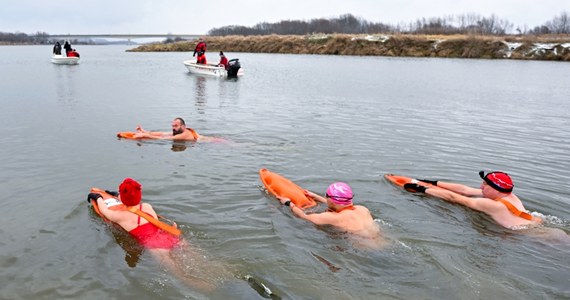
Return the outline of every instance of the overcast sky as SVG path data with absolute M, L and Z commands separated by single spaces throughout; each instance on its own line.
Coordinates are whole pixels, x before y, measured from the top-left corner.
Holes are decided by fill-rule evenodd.
M 20 32 L 31 34 L 41 31 L 51 34 L 168 34 L 203 34 L 213 28 L 231 25 L 252 26 L 261 22 L 276 22 L 282 20 L 308 20 L 316 18 L 332 18 L 349 13 L 368 21 L 396 25 L 402 22 L 408 23 L 421 18 L 440 17 L 470 13 L 475 13 L 487 17 L 494 14 L 501 19 L 506 19 L 516 26 L 532 28 L 551 20 L 564 11 L 570 12 L 570 0 L 390 0 L 244 0 L 205 0 L 201 1 L 183 0 L 61 0 L 57 1 L 37 0 L 0 0 L 0 32 Z

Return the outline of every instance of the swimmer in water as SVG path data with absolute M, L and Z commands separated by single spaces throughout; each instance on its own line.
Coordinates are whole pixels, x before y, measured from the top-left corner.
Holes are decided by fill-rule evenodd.
M 423 193 L 451 202 L 463 205 L 470 208 L 484 213 L 488 215 L 498 224 L 506 228 L 512 229 L 531 226 L 541 223 L 542 220 L 529 214 L 519 198 L 512 192 L 514 185 L 510 176 L 506 173 L 497 171 L 485 174 L 483 170 L 478 173 L 483 180 L 479 188 L 474 188 L 461 184 L 423 179 L 419 179 L 415 182 L 405 184 L 404 187 L 407 191 Z M 417 181 L 431 184 L 436 187 L 427 187 L 417 184 Z
M 278 196 L 281 203 L 290 207 L 292 212 L 297 216 L 318 225 L 330 225 L 339 230 L 344 231 L 352 235 L 360 238 L 360 244 L 368 248 L 378 249 L 383 247 L 385 243 L 382 237 L 379 226 L 374 220 L 370 212 L 366 207 L 359 205 L 354 205 L 352 201 L 353 197 L 353 192 L 349 185 L 343 182 L 336 182 L 329 186 L 324 197 L 306 190 L 304 192 L 306 196 L 322 203 L 326 203 L 328 207 L 327 212 L 307 214 L 287 198 Z
M 178 117 L 172 121 L 172 132 L 154 132 L 145 130 L 142 126 L 138 125 L 136 129 L 135 139 L 136 138 L 165 139 L 169 140 L 192 141 L 207 142 L 216 141 L 221 139 L 212 137 L 204 136 L 199 134 L 193 129 L 186 126 L 185 122 L 182 118 Z
M 178 236 L 162 230 L 147 220 L 147 217 L 158 220 L 158 215 L 150 204 L 141 202 L 142 194 L 142 188 L 141 184 L 131 178 L 127 178 L 119 185 L 119 199 L 126 209 L 114 210 L 108 207 L 107 202 L 118 201 L 114 198 L 104 199 L 102 195 L 98 193 L 89 193 L 87 201 L 90 203 L 95 200 L 102 215 L 110 221 L 117 224 L 126 231 L 133 237 L 162 265 L 166 267 L 188 285 L 202 292 L 211 292 L 215 285 L 202 279 L 186 273 L 181 263 L 176 260 L 176 255 L 173 253 L 175 249 L 184 249 L 186 253 L 197 254 L 195 250 L 190 249 L 186 241 Z M 147 216 L 143 217 L 130 211 L 130 209 L 135 208 Z

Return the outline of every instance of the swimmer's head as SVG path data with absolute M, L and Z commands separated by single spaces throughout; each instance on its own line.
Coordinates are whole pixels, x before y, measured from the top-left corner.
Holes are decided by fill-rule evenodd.
M 332 184 L 327 188 L 326 192 L 326 196 L 334 203 L 340 205 L 352 205 L 353 194 L 352 190 L 349 185 L 343 182 L 337 182 Z
M 504 193 L 511 193 L 513 189 L 514 185 L 511 178 L 507 173 L 501 172 L 496 171 L 488 173 L 485 175 L 484 171 L 480 171 L 479 176 L 484 180 L 486 184 L 490 186 L 497 191 Z
M 182 118 L 178 117 L 179 118 L 175 118 L 172 122 L 172 129 L 173 135 L 177 135 L 183 133 L 185 130 L 186 129 L 185 122 Z
M 133 206 L 139 204 L 141 200 L 142 196 L 142 186 L 136 181 L 130 178 L 126 178 L 120 185 L 119 188 L 120 198 L 123 203 L 127 206 Z

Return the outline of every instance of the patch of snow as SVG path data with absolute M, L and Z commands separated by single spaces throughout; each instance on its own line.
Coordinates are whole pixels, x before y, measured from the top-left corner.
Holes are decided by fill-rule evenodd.
M 434 48 L 432 49 L 437 49 L 437 46 L 441 43 L 447 40 L 443 39 L 437 39 L 439 40 L 435 40 L 432 46 Z
M 512 55 L 513 51 L 520 47 L 523 44 L 521 43 L 512 43 L 503 41 L 503 42 L 508 48 L 505 54 L 505 57 L 510 58 Z
M 329 38 L 329 36 L 324 34 L 314 34 L 306 36 L 306 39 L 311 40 L 320 40 Z
M 536 43 L 532 45 L 536 46 L 535 47 L 534 50 L 540 50 L 538 49 L 545 50 L 552 50 L 557 46 L 560 44 L 554 43 L 547 43 L 549 44 L 541 43 Z
M 365 37 L 352 37 L 351 40 L 353 41 L 358 40 L 377 41 L 384 43 L 385 42 L 389 39 L 389 36 L 383 35 L 378 36 L 372 35 L 368 35 Z
M 548 51 L 553 51 L 554 56 L 555 55 L 559 55 L 557 52 L 557 48 L 555 48 L 561 44 L 555 43 L 535 43 L 533 44 L 534 48 L 529 51 L 528 54 L 533 54 L 543 55 Z

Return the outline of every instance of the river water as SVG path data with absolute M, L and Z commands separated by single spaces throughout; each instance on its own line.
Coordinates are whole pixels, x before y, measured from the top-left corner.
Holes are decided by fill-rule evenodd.
M 182 63 L 191 53 L 129 53 L 124 46 L 76 46 L 82 57 L 78 66 L 62 66 L 50 64 L 50 46 L 0 46 L 2 89 L 0 117 L 3 130 L 0 146 L 2 222 L 0 230 L 0 299 L 158 299 L 251 299 L 267 297 L 293 299 L 556 299 L 570 298 L 570 244 L 501 228 L 484 215 L 434 198 L 409 194 L 384 181 L 383 174 L 389 173 L 451 181 L 479 187 L 478 170 L 504 170 L 513 176 L 515 191 L 529 210 L 545 217 L 545 227 L 570 232 L 570 131 L 570 69 L 567 63 L 500 60 L 473 60 L 227 53 L 228 58 L 240 58 L 246 75 L 235 81 L 189 75 Z M 176 221 L 193 248 L 193 253 L 177 253 L 188 273 L 216 284 L 218 289 L 205 295 L 188 287 L 137 247 L 128 235 L 96 218 L 85 200 L 91 186 L 115 190 L 124 177 L 133 177 L 143 184 L 143 200 L 152 204 L 158 213 Z M 318 228 L 294 216 L 262 191 L 258 173 L 260 167 L 278 172 L 305 188 L 321 193 L 334 181 L 347 181 L 356 193 L 355 202 L 369 208 L 390 244 L 381 251 L 356 249 L 349 238 L 329 228 Z M 182 116 L 190 127 L 204 135 L 222 137 L 232 142 L 220 144 L 117 140 L 115 132 L 133 130 L 138 123 L 151 130 L 170 130 L 170 120 Z M 215 52 L 207 58 L 216 62 Z M 273 292 L 270 297 L 261 285 Z

